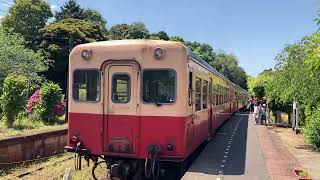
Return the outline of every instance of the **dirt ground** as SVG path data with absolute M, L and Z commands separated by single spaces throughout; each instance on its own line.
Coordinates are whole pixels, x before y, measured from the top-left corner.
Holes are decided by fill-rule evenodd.
M 300 134 L 296 135 L 290 128 L 282 128 L 278 127 L 273 129 L 281 139 L 283 143 L 288 149 L 295 157 L 303 168 L 308 171 L 312 178 L 316 180 L 320 180 L 320 152 L 312 149 L 311 145 L 305 142 L 304 137 Z
M 73 154 L 69 153 L 63 153 L 65 154 L 55 157 L 51 158 L 45 161 L 32 164 L 28 166 L 16 168 L 11 170 L 6 176 L 4 172 L 0 173 L 0 179 L 6 179 L 4 180 L 13 179 L 33 180 L 35 179 L 58 180 L 62 179 L 65 172 L 68 167 L 71 171 L 71 176 L 73 180 L 78 180 L 82 179 L 93 180 L 91 173 L 93 165 L 92 160 L 89 167 L 87 167 L 87 163 L 83 160 L 82 163 L 82 171 L 75 170 Z M 107 180 L 109 179 L 107 173 L 106 167 L 107 166 L 103 165 L 97 168 L 97 175 L 99 179 L 103 179 Z M 21 176 L 23 174 L 30 172 L 28 174 Z

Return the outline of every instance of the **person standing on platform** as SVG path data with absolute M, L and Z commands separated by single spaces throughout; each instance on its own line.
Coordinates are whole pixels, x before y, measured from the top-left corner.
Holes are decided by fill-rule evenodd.
M 254 104 L 254 110 L 253 115 L 255 120 L 255 124 L 258 124 L 259 122 L 259 110 L 260 112 L 259 107 L 259 103 L 255 103 L 257 104 Z

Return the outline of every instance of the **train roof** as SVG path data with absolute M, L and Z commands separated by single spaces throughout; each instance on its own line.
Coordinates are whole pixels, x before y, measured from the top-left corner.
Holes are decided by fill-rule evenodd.
M 104 41 L 89 43 L 80 45 L 78 46 L 97 45 L 109 45 L 113 46 L 113 45 L 117 46 L 126 45 L 146 45 L 151 44 L 151 45 L 155 44 L 159 44 L 159 45 L 163 44 L 170 45 L 177 45 L 182 46 L 186 49 L 187 55 L 197 61 L 204 66 L 209 70 L 217 75 L 221 78 L 237 87 L 238 88 L 244 91 L 247 91 L 245 90 L 234 83 L 227 78 L 218 71 L 213 67 L 209 64 L 203 59 L 198 56 L 189 48 L 180 42 L 171 41 L 157 40 L 137 39 L 133 39 L 131 40 L 118 40 Z
M 223 75 L 217 70 L 208 63 L 203 59 L 196 55 L 190 48 L 186 47 L 185 47 L 187 50 L 187 55 L 198 61 L 199 63 L 203 65 L 211 71 L 217 75 L 221 78 L 227 81 L 235 86 L 240 89 L 244 91 L 247 91 L 245 90 L 236 84 L 231 81 Z

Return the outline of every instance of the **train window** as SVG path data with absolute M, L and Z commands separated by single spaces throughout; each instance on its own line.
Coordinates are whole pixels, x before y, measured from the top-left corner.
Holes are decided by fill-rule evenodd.
M 100 75 L 98 70 L 75 70 L 73 76 L 73 99 L 77 101 L 99 101 L 100 95 Z
M 196 78 L 196 82 L 195 86 L 196 84 L 195 91 L 195 111 L 201 110 L 201 80 L 200 78 Z
M 216 104 L 216 92 L 215 87 L 217 86 L 213 85 L 212 90 L 212 102 L 215 107 Z
M 217 101 L 216 105 L 220 105 L 220 87 L 221 86 L 217 85 L 216 91 L 216 95 L 217 99 L 216 97 L 216 103 Z
M 130 79 L 129 75 L 125 74 L 114 74 L 112 78 L 112 101 L 116 103 L 128 103 L 130 100 Z
M 144 102 L 149 103 L 163 104 L 174 103 L 176 100 L 176 74 L 175 70 L 169 69 L 170 70 L 165 69 L 167 70 L 144 70 L 143 73 L 143 81 L 142 98 Z
M 192 81 L 193 79 L 192 72 L 189 72 L 189 79 L 188 92 L 188 96 L 189 100 L 188 101 L 190 107 L 192 104 Z
M 222 88 L 222 86 L 219 86 L 220 96 L 220 100 L 219 104 L 223 104 L 223 97 L 222 99 L 223 94 L 221 93 L 223 93 Z
M 202 107 L 203 109 L 207 109 L 207 105 L 208 93 L 208 81 L 204 80 L 203 83 L 203 88 L 202 86 L 203 90 L 203 94 L 202 99 L 203 97 L 202 102 Z

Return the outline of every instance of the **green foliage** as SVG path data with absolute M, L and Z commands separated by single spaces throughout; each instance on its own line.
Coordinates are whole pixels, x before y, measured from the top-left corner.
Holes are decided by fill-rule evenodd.
M 170 39 L 166 32 L 162 31 L 157 32 L 159 33 L 152 33 L 149 38 L 149 39 L 160 40 L 164 40 L 168 41 Z
M 118 24 L 111 27 L 110 32 L 110 39 L 116 40 L 129 39 L 143 39 L 149 36 L 149 32 L 148 30 L 143 23 L 139 22 L 136 22 L 130 25 L 126 24 Z
M 28 85 L 30 84 L 27 78 L 23 76 L 11 74 L 6 77 L 4 81 L 3 86 L 1 100 L 1 107 L 3 111 L 4 118 L 7 124 L 7 127 L 12 128 L 15 118 L 18 116 L 19 112 L 23 111 L 27 99 L 27 95 L 29 91 L 30 86 Z
M 106 40 L 103 31 L 99 25 L 88 21 L 77 19 L 64 19 L 53 23 L 40 30 L 43 37 L 42 46 L 49 54 L 50 58 L 54 61 L 52 66 L 47 73 L 46 76 L 50 81 L 57 82 L 64 89 L 66 89 L 66 85 L 68 62 L 69 52 L 72 47 L 80 44 L 92 42 L 97 41 Z
M 117 24 L 113 26 L 110 29 L 110 39 L 117 40 L 119 40 L 126 39 L 127 35 L 127 32 L 130 26 L 131 25 L 125 24 Z
M 44 124 L 42 121 L 41 121 L 37 119 L 30 119 L 27 115 L 26 113 L 22 112 L 20 113 L 19 113 L 13 125 L 13 129 L 18 130 L 35 129 L 37 129 L 45 125 Z
M 60 11 L 56 12 L 55 17 L 56 21 L 59 21 L 65 19 L 77 19 L 89 21 L 89 22 L 94 23 L 100 26 L 100 27 L 105 33 L 107 32 L 106 23 L 107 22 L 103 17 L 101 13 L 96 10 L 92 9 L 87 9 L 81 8 L 79 4 L 74 0 L 70 0 L 64 4 L 61 8 Z
M 25 41 L 21 36 L 17 34 L 9 34 L 0 27 L 0 85 L 6 76 L 11 73 L 20 74 L 25 76 L 36 86 L 41 83 L 43 79 L 41 73 L 47 70 L 50 62 L 47 58 L 44 57 L 42 53 L 38 52 L 34 52 L 33 50 L 24 47 Z
M 309 143 L 313 145 L 314 147 L 319 149 L 320 147 L 320 105 L 315 112 L 311 115 L 306 117 L 306 124 L 304 130 L 304 134 L 305 138 L 309 141 Z
M 185 41 L 182 37 L 178 36 L 171 36 L 169 40 L 171 41 L 180 42 L 184 43 Z
M 100 12 L 96 11 L 98 10 L 90 9 L 84 9 L 83 13 L 84 15 L 84 20 L 86 20 L 97 24 L 100 25 L 101 29 L 106 32 L 107 32 L 107 28 L 106 27 L 107 22 L 103 17 Z
M 246 89 L 248 88 L 247 83 L 247 76 L 243 68 L 239 66 L 238 61 L 235 55 L 231 54 L 227 54 L 222 52 L 220 52 L 216 54 L 213 60 L 209 61 L 209 63 L 230 80 L 244 89 Z
M 61 8 L 59 12 L 56 12 L 54 18 L 55 16 L 56 21 L 62 20 L 65 19 L 73 18 L 74 19 L 85 19 L 84 9 L 79 6 L 81 5 L 77 4 L 76 0 L 70 0 L 64 4 Z
M 41 97 L 39 102 L 36 106 L 35 108 L 35 112 L 39 115 L 42 120 L 48 123 L 54 123 L 57 118 L 54 112 L 54 107 L 57 103 L 61 101 L 62 95 L 61 89 L 58 84 L 52 83 L 46 83 L 42 85 L 40 91 L 40 95 Z
M 264 86 L 260 85 L 259 85 L 257 86 L 256 86 L 253 88 L 254 96 L 258 98 L 258 99 L 262 99 L 265 95 L 265 90 Z
M 273 77 L 274 73 L 272 70 L 273 69 L 266 69 L 256 77 L 248 76 L 247 75 L 248 89 L 250 96 L 255 96 L 261 99 L 262 97 L 270 95 L 269 94 L 269 90 L 273 88 L 270 88 L 270 83 Z
M 48 3 L 42 0 L 15 0 L 13 5 L 9 8 L 9 13 L 3 18 L 1 23 L 4 28 L 8 29 L 12 29 L 13 32 L 22 34 L 29 43 L 32 48 L 33 46 L 39 35 L 38 30 L 44 27 L 49 18 L 53 16 L 50 7 Z

